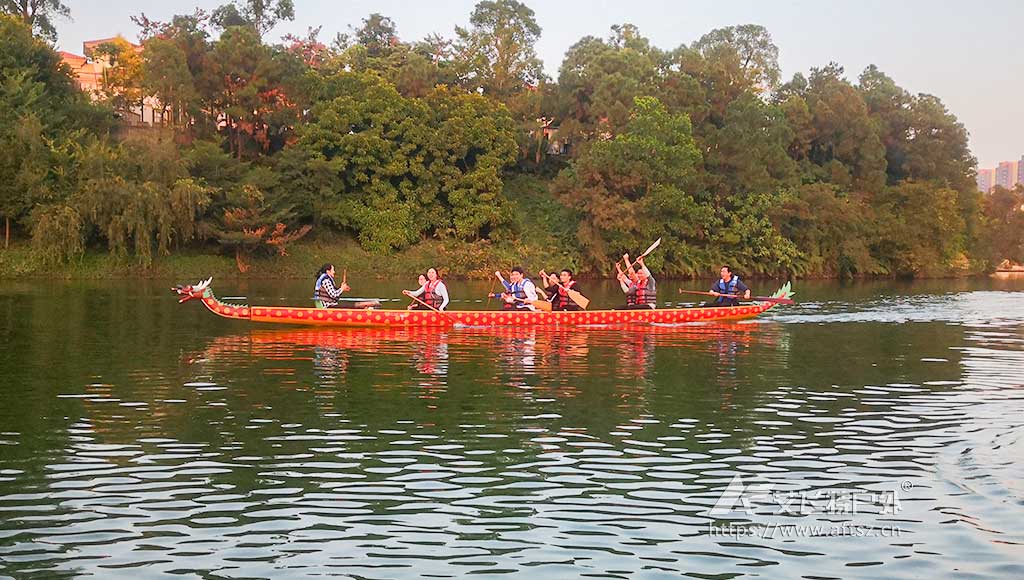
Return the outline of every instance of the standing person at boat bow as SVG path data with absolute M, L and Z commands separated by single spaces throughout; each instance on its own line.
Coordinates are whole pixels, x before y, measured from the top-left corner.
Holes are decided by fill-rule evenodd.
M 545 276 L 545 272 L 541 272 L 548 285 L 544 290 L 551 296 L 552 310 L 559 311 L 579 311 L 583 309 L 572 300 L 567 291 L 569 289 L 583 293 L 573 276 L 572 270 L 566 269 L 562 269 L 557 277 L 553 274 Z
M 407 296 L 420 298 L 424 303 L 437 310 L 444 310 L 449 303 L 449 295 L 446 285 L 439 276 L 437 270 L 432 267 L 427 270 L 426 278 L 418 290 L 414 291 L 403 290 L 403 294 Z M 418 303 L 414 302 L 408 309 L 426 308 Z
M 635 263 L 641 267 L 633 273 L 630 267 L 629 272 L 635 274 L 632 278 L 625 273 L 620 271 L 618 277 L 621 288 L 626 295 L 627 302 L 624 309 L 652 309 L 656 308 L 657 299 L 656 294 L 656 283 L 649 270 L 644 263 L 644 257 L 639 257 Z M 631 264 L 627 253 L 623 258 L 627 265 Z
M 711 288 L 710 293 L 718 298 L 706 306 L 735 306 L 739 304 L 739 298 L 722 295 L 731 295 L 735 296 L 742 292 L 743 299 L 749 300 L 751 295 L 750 289 L 741 281 L 738 276 L 732 273 L 729 265 L 723 265 L 720 271 L 721 278 Z
M 524 275 L 523 267 L 517 266 L 510 271 L 510 281 L 505 281 L 500 272 L 496 270 L 495 275 L 505 288 L 505 292 L 492 296 L 503 300 L 503 310 L 537 310 L 533 303 L 538 300 L 537 289 L 533 282 Z
M 338 307 L 340 296 L 346 291 L 350 290 L 350 287 L 343 281 L 340 286 L 335 285 L 334 279 L 335 275 L 335 268 L 333 264 L 328 263 L 323 265 L 317 273 L 317 279 L 315 283 L 313 299 L 317 308 L 331 308 Z

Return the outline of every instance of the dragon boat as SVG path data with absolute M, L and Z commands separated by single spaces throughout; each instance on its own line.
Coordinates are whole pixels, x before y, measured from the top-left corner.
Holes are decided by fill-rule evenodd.
M 734 306 L 709 307 L 671 308 L 643 310 L 528 311 L 482 310 L 451 310 L 447 311 L 328 308 L 282 306 L 251 306 L 246 304 L 225 302 L 217 298 L 210 287 L 211 278 L 196 284 L 179 286 L 171 289 L 180 296 L 179 303 L 197 299 L 212 313 L 225 318 L 262 323 L 314 326 L 385 327 L 470 327 L 557 325 L 580 326 L 595 326 L 637 324 L 675 324 L 739 320 L 758 316 L 794 294 L 788 282 L 766 300 Z

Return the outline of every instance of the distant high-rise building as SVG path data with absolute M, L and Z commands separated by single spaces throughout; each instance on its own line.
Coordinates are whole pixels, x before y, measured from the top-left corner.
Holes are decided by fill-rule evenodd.
M 995 170 L 991 169 L 979 169 L 977 173 L 977 184 L 979 191 L 986 193 L 990 192 L 994 184 Z
M 1024 184 L 1024 155 L 1022 155 L 1021 159 L 1018 163 L 1017 180 L 1017 184 Z
M 1006 161 L 999 164 L 995 171 L 994 185 L 1002 187 L 1006 189 L 1012 189 L 1018 180 L 1019 161 Z

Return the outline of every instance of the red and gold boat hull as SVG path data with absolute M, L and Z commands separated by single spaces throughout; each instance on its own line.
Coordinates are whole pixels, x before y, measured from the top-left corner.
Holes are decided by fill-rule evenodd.
M 773 307 L 773 302 L 757 302 L 735 306 L 641 310 L 602 310 L 580 311 L 452 311 L 438 312 L 426 310 L 333 309 L 280 306 L 253 306 L 223 302 L 213 295 L 208 280 L 194 286 L 183 286 L 172 289 L 182 296 L 179 302 L 198 299 L 213 313 L 226 318 L 262 323 L 313 326 L 383 327 L 427 327 L 562 326 L 592 326 L 638 324 L 675 324 L 740 320 L 757 316 Z M 772 298 L 788 298 L 792 293 L 788 282 L 774 294 Z

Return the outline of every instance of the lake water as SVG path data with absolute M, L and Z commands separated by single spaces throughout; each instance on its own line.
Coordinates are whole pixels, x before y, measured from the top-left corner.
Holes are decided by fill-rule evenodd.
M 1024 577 L 1024 280 L 839 283 L 796 282 L 797 306 L 779 307 L 747 323 L 595 329 L 324 330 L 253 325 L 214 317 L 197 302 L 178 305 L 165 282 L 0 282 L 0 578 L 408 578 L 506 574 L 515 577 L 679 578 L 786 577 L 827 578 Z M 245 296 L 252 304 L 308 304 L 310 282 L 214 282 L 218 296 Z M 488 283 L 451 285 L 460 308 L 484 308 Z M 587 285 L 597 305 L 619 299 L 610 283 Z M 358 295 L 398 296 L 398 282 L 355 289 Z M 702 289 L 706 284 L 661 282 L 663 300 L 678 287 Z M 757 283 L 758 294 L 775 290 L 770 283 Z

